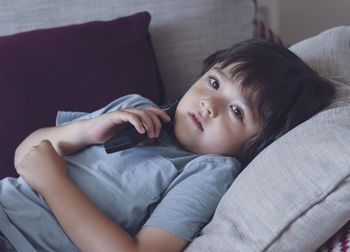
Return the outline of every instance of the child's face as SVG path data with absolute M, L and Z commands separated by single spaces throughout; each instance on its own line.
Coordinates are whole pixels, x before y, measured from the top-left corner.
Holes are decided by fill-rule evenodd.
M 259 116 L 257 111 L 243 95 L 239 81 L 231 79 L 230 66 L 220 70 L 219 66 L 214 66 L 207 72 L 190 88 L 179 102 L 175 115 L 175 121 L 174 126 L 175 134 L 180 144 L 186 149 L 193 152 L 203 154 L 219 154 L 227 156 L 232 156 L 236 154 L 240 146 L 248 140 L 257 134 L 260 126 Z

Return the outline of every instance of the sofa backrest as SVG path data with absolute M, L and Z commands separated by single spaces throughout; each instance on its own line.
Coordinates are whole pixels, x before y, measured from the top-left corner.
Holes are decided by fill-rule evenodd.
M 52 1 L 40 0 L 17 0 L 15 1 L 2 1 L 0 11 L 0 36 L 26 31 L 74 24 L 97 20 L 109 20 L 141 11 L 148 11 L 152 16 L 150 31 L 162 79 L 165 86 L 166 98 L 180 97 L 184 92 L 198 77 L 201 67 L 201 63 L 205 57 L 219 49 L 228 47 L 240 40 L 251 38 L 253 31 L 253 21 L 255 14 L 255 0 L 173 0 L 169 1 L 157 0 L 77 0 L 73 1 L 69 0 Z

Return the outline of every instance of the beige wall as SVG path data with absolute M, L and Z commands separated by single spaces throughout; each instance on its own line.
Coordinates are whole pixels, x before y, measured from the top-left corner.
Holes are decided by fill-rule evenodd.
M 258 6 L 258 14 L 276 33 L 280 35 L 282 39 L 287 45 L 291 45 L 303 39 L 315 35 L 324 30 L 331 27 L 341 25 L 350 25 L 350 0 L 257 0 Z

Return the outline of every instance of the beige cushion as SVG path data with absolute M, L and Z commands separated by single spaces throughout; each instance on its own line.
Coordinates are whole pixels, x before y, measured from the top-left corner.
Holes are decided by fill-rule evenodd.
M 229 47 L 234 42 L 252 37 L 253 31 L 253 20 L 255 13 L 255 7 L 254 0 L 222 0 L 218 1 L 208 0 L 173 0 L 169 1 L 159 0 L 63 0 L 56 1 L 37 0 L 18 0 L 14 1 L 2 1 L 0 11 L 0 36 L 34 29 L 54 27 L 96 20 L 109 20 L 144 10 L 149 11 L 152 17 L 150 28 L 153 43 L 162 79 L 165 85 L 167 98 L 180 97 L 189 86 L 198 78 L 203 59 L 218 49 Z
M 185 252 L 203 251 L 314 251 L 318 248 L 350 219 L 350 88 L 350 26 L 333 28 L 293 46 L 290 48 L 322 75 L 331 79 L 337 87 L 337 98 L 330 107 L 294 129 L 267 148 L 251 162 L 249 166 L 239 175 L 221 201 L 211 222 L 203 229 L 202 234 L 191 243 Z

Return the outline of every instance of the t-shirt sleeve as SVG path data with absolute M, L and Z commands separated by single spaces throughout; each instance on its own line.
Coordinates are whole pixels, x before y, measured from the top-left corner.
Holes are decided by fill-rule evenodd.
M 216 155 L 206 155 L 195 159 L 188 163 L 180 174 L 169 186 L 160 202 L 144 225 L 147 226 L 154 226 L 166 230 L 179 236 L 189 241 L 193 240 L 202 228 L 210 221 L 221 198 L 230 186 L 241 170 L 241 166 L 237 159 L 229 157 L 220 157 Z
M 104 113 L 119 110 L 126 107 L 137 107 L 142 108 L 140 107 L 157 106 L 153 102 L 148 99 L 136 94 L 131 94 L 119 98 L 110 103 L 104 107 L 97 110 L 91 113 L 83 112 L 62 111 L 58 111 L 56 119 L 56 126 L 57 126 L 69 123 L 80 120 L 93 118 Z

